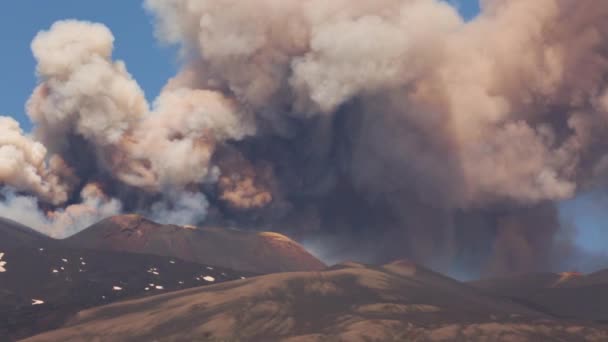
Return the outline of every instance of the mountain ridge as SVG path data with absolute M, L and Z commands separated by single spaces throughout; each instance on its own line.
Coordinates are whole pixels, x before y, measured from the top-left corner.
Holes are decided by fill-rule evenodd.
M 158 224 L 141 216 L 132 214 L 115 216 L 101 221 L 78 233 L 62 240 L 71 245 L 102 250 L 118 250 L 130 252 L 176 257 L 189 261 L 220 266 L 237 270 L 260 273 L 321 270 L 327 266 L 311 254 L 301 245 L 284 235 L 271 232 L 253 232 L 215 227 L 196 227 Z

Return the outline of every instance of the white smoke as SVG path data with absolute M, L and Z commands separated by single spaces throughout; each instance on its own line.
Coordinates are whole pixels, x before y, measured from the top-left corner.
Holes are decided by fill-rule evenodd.
M 134 142 L 128 148 L 131 158 L 148 161 L 154 177 L 150 187 L 163 188 L 182 189 L 190 184 L 201 184 L 210 177 L 211 159 L 217 144 L 229 139 L 239 140 L 252 133 L 254 128 L 241 120 L 236 114 L 237 108 L 231 100 L 216 92 L 181 88 L 163 92 L 156 101 L 153 112 L 135 128 L 131 136 Z M 138 185 L 137 181 L 130 184 Z
M 74 234 L 91 225 L 105 218 L 116 215 L 121 213 L 121 204 L 119 200 L 106 198 L 95 185 L 91 184 L 85 187 L 81 193 L 81 203 L 68 206 L 64 209 L 60 209 L 56 211 L 50 211 L 46 213 L 40 210 L 38 199 L 30 196 L 18 195 L 13 189 L 5 187 L 0 189 L 0 195 L 3 199 L 0 203 L 0 217 L 4 217 L 28 226 L 46 235 L 56 238 L 64 238 Z
M 240 139 L 252 133 L 254 128 L 237 112 L 238 108 L 227 98 L 217 92 L 180 88 L 167 90 L 158 98 L 154 111 L 150 112 L 143 93 L 127 71 L 124 63 L 111 61 L 114 38 L 109 30 L 101 24 L 75 21 L 59 21 L 48 30 L 38 34 L 31 45 L 38 64 L 38 72 L 41 82 L 28 103 L 28 113 L 35 125 L 36 136 L 55 153 L 69 154 L 71 146 L 67 139 L 75 134 L 93 146 L 93 154 L 100 165 L 126 183 L 152 191 L 157 191 L 164 186 L 183 187 L 192 183 L 199 183 L 205 179 L 215 144 L 230 139 Z
M 179 225 L 183 226 L 188 225 L 194 225 L 203 221 L 207 214 L 208 204 L 207 200 L 203 194 L 183 192 L 182 193 L 172 194 L 167 197 L 167 199 L 153 204 L 148 212 L 142 213 L 147 217 L 159 223 Z
M 48 160 L 47 150 L 42 144 L 25 135 L 15 120 L 9 117 L 0 116 L 0 184 L 9 184 L 16 189 L 34 194 L 45 200 L 55 204 L 60 204 L 66 201 L 70 190 L 67 184 L 63 183 L 58 174 L 61 163 L 58 159 Z
M 54 153 L 66 148 L 68 133 L 73 132 L 92 142 L 99 148 L 118 143 L 124 135 L 148 110 L 144 95 L 140 88 L 127 72 L 124 63 L 110 61 L 114 38 L 111 33 L 104 25 L 70 20 L 57 22 L 47 31 L 40 32 L 32 42 L 32 50 L 37 61 L 37 73 L 41 82 L 28 103 L 28 113 L 36 127 L 36 134 Z

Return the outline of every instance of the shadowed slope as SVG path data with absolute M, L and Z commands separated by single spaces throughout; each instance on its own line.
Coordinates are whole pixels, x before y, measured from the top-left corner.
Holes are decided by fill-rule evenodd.
M 30 228 L 5 218 L 0 218 L 0 252 L 10 249 L 15 249 L 25 247 L 43 247 L 43 246 L 53 242 L 54 240 Z
M 81 310 L 122 300 L 233 280 L 250 274 L 213 266 L 184 261 L 176 258 L 112 251 L 100 251 L 70 247 L 62 241 L 49 238 L 17 223 L 6 220 L 0 220 L 0 341 L 11 341 L 62 326 L 68 318 Z
M 491 295 L 511 299 L 543 311 L 557 317 L 604 322 L 608 322 L 608 278 L 608 269 L 587 275 L 574 272 L 554 273 L 545 273 L 481 280 L 468 283 Z

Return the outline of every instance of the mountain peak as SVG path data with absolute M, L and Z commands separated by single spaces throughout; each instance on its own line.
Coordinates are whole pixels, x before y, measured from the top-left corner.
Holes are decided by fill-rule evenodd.
M 259 273 L 271 273 L 285 271 L 304 271 L 319 270 L 325 268 L 324 264 L 308 252 L 301 245 L 284 235 L 271 232 L 251 232 L 215 227 L 203 227 L 164 225 L 149 220 L 139 215 L 130 215 L 115 216 L 100 222 L 67 239 L 66 242 L 89 248 L 169 256 L 195 262 L 225 267 L 237 270 Z

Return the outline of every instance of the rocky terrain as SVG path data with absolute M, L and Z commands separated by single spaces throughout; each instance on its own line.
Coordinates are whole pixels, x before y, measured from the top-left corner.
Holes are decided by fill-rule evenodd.
M 236 271 L 218 266 L 185 261 L 178 258 L 113 251 L 103 251 L 79 248 L 61 241 L 49 238 L 15 222 L 2 220 L 0 226 L 0 318 L 0 341 L 11 340 L 59 327 L 70 317 L 81 310 L 122 300 L 147 296 L 248 277 L 252 272 Z
M 586 275 L 574 272 L 556 273 L 543 273 L 474 281 L 469 284 L 492 295 L 511 299 L 526 305 L 560 318 L 585 320 L 603 323 L 608 323 L 608 270 L 605 270 Z
M 217 228 L 201 228 L 160 225 L 131 214 L 105 220 L 66 240 L 54 240 L 9 220 L 0 220 L 0 317 L 0 341 L 92 341 L 463 341 L 608 341 L 608 270 L 587 275 L 575 273 L 540 273 L 462 283 L 407 261 L 399 261 L 381 266 L 344 263 L 327 268 L 296 243 L 284 236 L 271 233 L 249 233 Z
M 608 337 L 606 326 L 591 322 L 561 319 L 513 300 L 491 295 L 407 262 L 401 261 L 379 267 L 375 267 L 352 263 L 338 265 L 320 272 L 299 272 L 268 275 L 113 304 L 80 312 L 64 328 L 27 339 L 27 341 L 77 341 L 100 340 L 125 341 L 383 341 L 605 341 Z

